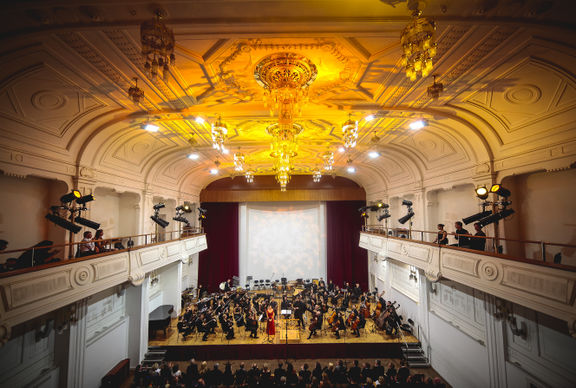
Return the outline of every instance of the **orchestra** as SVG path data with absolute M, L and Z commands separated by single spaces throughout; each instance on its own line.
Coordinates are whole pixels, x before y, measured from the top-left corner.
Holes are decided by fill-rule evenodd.
M 281 300 L 274 297 L 271 293 L 250 291 L 234 288 L 229 279 L 220 286 L 221 292 L 208 295 L 204 293 L 202 298 L 195 298 L 199 291 L 189 293 L 194 297 L 187 299 L 186 307 L 176 324 L 178 332 L 184 340 L 195 333 L 202 334 L 202 341 L 207 341 L 210 335 L 215 333 L 218 326 L 228 341 L 234 339 L 237 331 L 242 330 L 250 333 L 249 338 L 258 339 L 258 330 L 270 336 L 276 335 L 276 321 L 280 316 L 280 310 L 288 310 L 295 323 L 295 328 L 309 331 L 308 339 L 330 331 L 338 340 L 347 330 L 356 337 L 360 337 L 360 330 L 364 329 L 368 320 L 373 322 L 374 331 L 393 336 L 399 335 L 401 329 L 407 330 L 396 310 L 399 306 L 396 302 L 386 301 L 383 297 L 384 292 L 363 292 L 357 283 L 352 287 L 347 283 L 341 288 L 329 280 L 327 284 L 323 281 L 305 284 L 291 295 L 285 287 Z M 327 330 L 322 330 L 325 322 Z

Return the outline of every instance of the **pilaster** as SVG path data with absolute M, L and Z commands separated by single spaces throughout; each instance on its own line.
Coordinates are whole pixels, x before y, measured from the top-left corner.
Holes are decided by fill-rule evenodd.
M 486 345 L 488 356 L 488 361 L 490 385 L 491 388 L 503 388 L 507 387 L 506 361 L 506 335 L 503 321 L 496 318 L 495 314 L 497 311 L 495 301 L 496 299 L 493 295 L 485 294 L 485 317 L 486 339 Z
M 75 303 L 76 319 L 74 322 L 70 322 L 70 328 L 69 333 L 70 337 L 69 341 L 68 364 L 67 386 L 81 388 L 84 384 L 84 365 L 86 346 L 86 319 L 88 304 L 88 298 L 85 298 Z

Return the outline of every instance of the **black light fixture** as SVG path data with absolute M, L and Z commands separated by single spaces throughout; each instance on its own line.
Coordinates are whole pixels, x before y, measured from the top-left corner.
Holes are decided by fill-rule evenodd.
M 154 210 L 157 211 L 160 209 L 165 208 L 165 204 L 163 203 L 157 203 L 159 204 L 155 204 L 153 207 Z
M 77 190 L 74 190 L 69 193 L 64 195 L 60 198 L 60 201 L 63 203 L 69 203 L 77 199 L 82 197 L 81 193 Z
M 92 229 L 97 230 L 100 228 L 100 224 L 96 222 L 86 219 L 82 217 L 78 216 L 73 220 L 77 223 Z
M 490 216 L 493 212 L 489 210 L 486 210 L 462 219 L 462 222 L 467 225 L 473 222 L 475 222 L 486 217 Z
M 506 209 L 506 208 L 501 211 L 479 220 L 478 223 L 483 227 L 490 224 L 497 222 L 515 213 L 516 212 L 512 209 Z
M 175 221 L 184 223 L 189 226 L 190 226 L 190 224 L 189 220 L 184 217 L 182 215 L 171 218 Z
M 510 196 L 511 194 L 510 190 L 507 189 L 503 187 L 499 184 L 495 184 L 491 186 L 490 192 L 497 194 L 499 196 L 505 197 L 506 198 Z
M 207 209 L 205 209 L 200 207 L 198 208 L 197 208 L 199 215 L 198 219 L 201 220 L 202 220 L 206 219 Z
M 401 224 L 404 224 L 414 216 L 416 214 L 411 210 L 409 210 L 408 214 L 407 214 L 399 219 L 398 218 L 398 222 Z
M 387 209 L 386 209 L 384 214 L 380 215 L 377 219 L 379 222 L 390 217 L 391 217 L 391 215 Z
M 414 216 L 415 214 L 412 208 L 413 202 L 405 199 L 403 199 L 402 204 L 403 206 L 407 206 L 408 213 L 404 216 L 397 220 L 400 224 L 404 224 Z
M 48 214 L 44 217 L 47 219 L 58 226 L 59 226 L 75 234 L 79 232 L 82 228 L 79 226 L 55 214 Z
M 489 192 L 485 185 L 481 186 L 478 186 L 475 190 L 477 197 L 483 200 L 487 199 Z
M 83 196 L 82 196 L 76 199 L 76 203 L 80 205 L 84 205 L 89 202 L 93 201 L 95 199 L 93 195 L 91 194 Z
M 164 228 L 169 225 L 169 222 L 161 218 L 157 215 L 154 215 L 150 217 L 156 224 L 163 228 Z
M 363 206 L 359 208 L 358 207 L 358 212 L 363 213 L 370 207 L 368 206 Z

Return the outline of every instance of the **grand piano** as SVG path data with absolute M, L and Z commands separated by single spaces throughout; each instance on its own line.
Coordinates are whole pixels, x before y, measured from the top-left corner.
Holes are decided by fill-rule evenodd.
M 149 315 L 149 335 L 156 334 L 156 331 L 160 330 L 164 330 L 164 336 L 166 336 L 166 328 L 170 326 L 171 319 L 171 315 L 174 310 L 174 305 L 162 305 L 153 310 Z

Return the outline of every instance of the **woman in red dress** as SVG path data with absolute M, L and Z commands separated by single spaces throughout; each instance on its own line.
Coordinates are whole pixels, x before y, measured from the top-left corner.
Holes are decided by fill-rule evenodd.
M 274 315 L 275 317 L 274 311 L 271 305 L 269 305 L 267 311 L 266 310 L 267 318 L 267 333 L 270 337 L 275 335 L 275 328 Z

